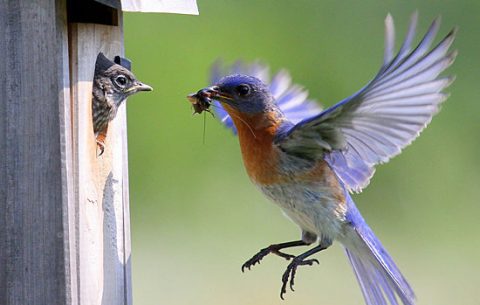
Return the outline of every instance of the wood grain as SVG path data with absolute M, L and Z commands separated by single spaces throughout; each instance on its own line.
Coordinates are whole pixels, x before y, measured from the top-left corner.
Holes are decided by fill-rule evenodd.
M 1 94 L 0 107 L 0 266 L 0 305 L 70 304 L 70 276 L 67 257 L 69 233 L 64 224 L 70 195 L 65 132 L 70 129 L 65 124 L 65 108 L 68 103 L 68 59 L 66 53 L 67 42 L 65 1 L 38 0 L 34 2 L 27 0 L 0 0 L 0 90 Z
M 78 23 L 70 26 L 71 72 L 75 158 L 76 197 L 78 201 L 78 229 L 77 233 L 78 239 L 77 259 L 79 268 L 79 293 L 82 304 L 131 304 L 129 219 L 128 198 L 128 184 L 125 105 L 121 107 L 115 119 L 110 123 L 107 136 L 105 152 L 101 157 L 97 157 L 91 117 L 91 96 L 94 65 L 98 53 L 102 52 L 110 59 L 117 55 L 123 55 L 123 35 L 121 27 Z

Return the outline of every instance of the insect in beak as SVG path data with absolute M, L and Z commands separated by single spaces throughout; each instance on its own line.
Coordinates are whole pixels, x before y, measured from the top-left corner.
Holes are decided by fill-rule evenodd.
M 204 95 L 200 94 L 199 95 L 200 91 L 196 93 L 188 95 L 187 98 L 190 102 L 191 103 L 194 110 L 194 114 L 199 113 L 197 114 L 201 114 L 203 111 L 210 112 L 211 114 L 210 107 L 212 102 L 210 98 Z
M 214 86 L 215 87 L 211 87 L 205 88 L 200 90 L 196 93 L 188 95 L 187 98 L 190 102 L 192 105 L 194 110 L 194 114 L 198 113 L 199 114 L 200 114 L 204 111 L 209 112 L 211 113 L 210 109 L 212 101 L 212 97 L 216 96 L 216 92 L 218 92 L 217 88 Z
M 211 113 L 210 108 L 212 103 L 212 99 L 218 99 L 219 101 L 226 100 L 232 100 L 232 97 L 226 94 L 221 92 L 217 86 L 212 86 L 200 90 L 196 93 L 188 95 L 187 98 L 192 105 L 194 109 L 194 113 L 202 113 L 204 110 Z

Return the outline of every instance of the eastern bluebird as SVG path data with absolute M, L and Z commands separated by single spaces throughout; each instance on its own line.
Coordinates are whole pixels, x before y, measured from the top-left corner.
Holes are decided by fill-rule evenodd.
M 152 87 L 142 83 L 136 79 L 132 72 L 122 66 L 111 61 L 105 57 L 103 53 L 99 53 L 96 60 L 95 69 L 92 92 L 92 104 L 93 126 L 98 148 L 100 156 L 104 150 L 104 144 L 109 122 L 115 118 L 119 106 L 131 95 L 141 91 L 151 91 Z
M 377 164 L 386 162 L 414 140 L 430 121 L 448 95 L 441 91 L 452 83 L 454 77 L 439 77 L 440 73 L 453 63 L 457 53 L 448 51 L 455 37 L 455 29 L 434 47 L 431 47 L 441 21 L 436 19 L 418 45 L 412 49 L 418 15 L 414 12 L 405 41 L 394 57 L 394 24 L 390 15 L 385 19 L 386 33 L 384 61 L 377 75 L 358 92 L 323 111 L 307 97 L 307 93 L 299 87 L 291 84 L 289 75 L 284 71 L 277 74 L 267 87 L 261 79 L 268 81 L 267 69 L 259 65 L 242 68 L 238 66 L 233 69 L 237 73 L 219 79 L 219 69 L 214 70 L 214 85 L 201 90 L 189 99 L 197 97 L 214 103 L 219 119 L 238 134 L 244 165 L 251 180 L 264 194 L 281 208 L 288 217 L 301 228 L 301 240 L 271 245 L 263 249 L 242 266 L 242 271 L 254 265 L 267 255 L 272 253 L 291 261 L 282 277 L 281 299 L 286 292 L 287 284 L 293 290 L 295 274 L 298 266 L 311 264 L 318 261 L 309 257 L 329 247 L 335 239 L 342 244 L 353 268 L 367 304 L 372 305 L 400 304 L 412 305 L 416 302 L 414 292 L 390 256 L 364 220 L 349 193 L 359 192 L 368 185 Z M 312 245 L 315 241 L 318 245 L 297 256 L 281 252 L 285 248 Z

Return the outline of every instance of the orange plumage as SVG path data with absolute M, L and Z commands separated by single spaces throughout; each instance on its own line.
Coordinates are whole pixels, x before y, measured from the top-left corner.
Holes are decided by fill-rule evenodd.
M 250 178 L 256 183 L 266 185 L 282 182 L 285 178 L 279 171 L 278 167 L 279 161 L 278 148 L 274 147 L 273 142 L 276 132 L 283 121 L 278 118 L 279 115 L 275 112 L 263 113 L 252 115 L 240 112 L 234 108 L 227 105 L 223 105 L 232 118 L 237 128 L 244 165 Z

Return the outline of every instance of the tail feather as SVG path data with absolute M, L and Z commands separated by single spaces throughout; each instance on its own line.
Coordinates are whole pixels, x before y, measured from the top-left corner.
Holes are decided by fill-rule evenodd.
M 377 271 L 370 273 L 367 268 L 358 257 L 351 252 L 346 248 L 346 253 L 353 267 L 356 276 L 359 283 L 367 304 L 384 305 L 388 304 L 383 296 L 382 291 L 384 292 L 389 301 L 393 305 L 398 305 L 397 301 L 395 297 L 395 293 L 390 289 L 388 283 L 385 279 L 380 276 L 380 272 Z
M 368 305 L 398 305 L 398 298 L 405 305 L 414 305 L 415 301 L 415 296 L 412 289 L 400 271 L 382 245 L 367 225 L 364 223 L 358 228 L 354 229 L 352 239 L 355 241 L 350 245 L 346 245 L 346 253 L 351 263 L 365 299 Z

